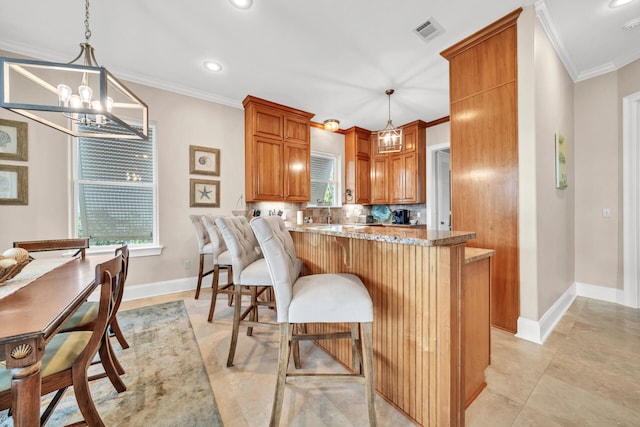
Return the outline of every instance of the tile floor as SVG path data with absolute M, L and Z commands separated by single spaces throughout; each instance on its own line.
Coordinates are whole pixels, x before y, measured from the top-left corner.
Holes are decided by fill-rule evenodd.
M 492 331 L 492 364 L 486 372 L 488 386 L 466 411 L 467 427 L 626 426 L 640 426 L 640 311 L 614 304 L 578 297 L 546 343 L 542 346 L 516 338 L 511 334 L 498 330 Z M 234 367 L 225 368 L 233 310 L 226 305 L 226 297 L 218 301 L 214 323 L 206 322 L 211 291 L 203 290 L 199 301 L 193 299 L 193 291 L 133 301 L 124 302 L 120 310 L 184 298 L 221 414 L 226 427 L 264 426 L 268 424 L 274 387 L 277 362 L 277 332 L 254 329 L 254 337 L 240 334 Z M 305 427 L 336 426 L 368 426 L 362 386 L 352 385 L 307 386 L 287 385 L 282 425 Z M 340 371 L 342 367 L 307 341 L 300 345 L 303 364 L 311 370 Z M 415 425 L 378 396 L 376 403 L 380 426 L 402 427 Z

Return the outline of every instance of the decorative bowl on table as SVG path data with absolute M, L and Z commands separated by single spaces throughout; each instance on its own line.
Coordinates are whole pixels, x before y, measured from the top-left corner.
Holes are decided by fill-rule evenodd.
M 4 252 L 0 257 L 0 285 L 17 275 L 31 260 L 27 251 L 20 248 L 11 248 Z

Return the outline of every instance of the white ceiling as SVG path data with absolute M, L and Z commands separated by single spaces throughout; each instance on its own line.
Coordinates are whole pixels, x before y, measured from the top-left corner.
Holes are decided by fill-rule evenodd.
M 394 88 L 396 92 L 391 99 L 391 116 L 396 126 L 417 119 L 429 121 L 446 116 L 449 110 L 448 64 L 440 52 L 519 7 L 536 6 L 537 14 L 572 78 L 576 81 L 616 69 L 640 58 L 640 29 L 622 30 L 622 24 L 640 17 L 640 0 L 616 9 L 608 8 L 609 0 L 451 0 L 438 2 L 421 0 L 255 0 L 251 10 L 238 10 L 226 0 L 184 0 L 180 1 L 136 0 L 93 0 L 90 6 L 91 44 L 95 47 L 97 60 L 121 79 L 166 89 L 241 108 L 241 101 L 249 94 L 314 113 L 314 122 L 337 117 L 343 129 L 355 125 L 372 130 L 384 128 L 389 113 L 385 89 Z M 84 39 L 84 0 L 14 0 L 0 2 L 0 49 L 45 60 L 67 62 L 76 56 Z M 432 16 L 445 30 L 443 34 L 427 43 L 412 31 Z M 203 69 L 202 62 L 208 58 L 222 63 L 223 71 L 215 75 Z

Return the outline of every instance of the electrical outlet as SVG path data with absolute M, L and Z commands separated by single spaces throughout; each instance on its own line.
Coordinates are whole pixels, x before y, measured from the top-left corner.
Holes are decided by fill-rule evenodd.
M 610 218 L 611 216 L 611 209 L 609 208 L 603 208 L 602 212 L 602 216 L 605 218 Z
M 186 270 L 190 270 L 191 268 L 191 260 L 186 259 L 183 261 L 184 269 Z

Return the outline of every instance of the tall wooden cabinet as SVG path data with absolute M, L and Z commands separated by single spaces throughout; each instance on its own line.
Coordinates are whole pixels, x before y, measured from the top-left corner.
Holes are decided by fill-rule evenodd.
M 370 131 L 355 126 L 345 130 L 345 203 L 366 204 L 371 203 L 371 183 L 370 174 L 371 158 Z
M 477 238 L 469 241 L 469 246 L 495 249 L 496 253 L 492 261 L 491 320 L 493 325 L 516 333 L 519 314 L 519 304 L 518 186 L 517 71 L 517 19 L 522 9 L 520 8 L 441 53 L 450 63 L 450 103 L 452 225 L 454 230 L 476 231 Z
M 420 120 L 417 120 L 403 126 L 403 150 L 398 153 L 389 154 L 388 163 L 389 177 L 388 184 L 389 202 L 393 204 L 426 203 L 426 123 Z
M 247 201 L 282 201 L 301 202 L 310 200 L 310 121 L 314 114 L 288 107 L 248 95 L 243 102 L 245 110 L 245 193 Z

